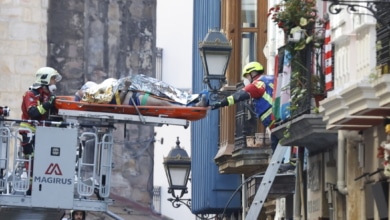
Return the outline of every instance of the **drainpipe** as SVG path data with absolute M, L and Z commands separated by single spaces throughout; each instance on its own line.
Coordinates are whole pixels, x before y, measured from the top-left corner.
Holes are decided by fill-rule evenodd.
M 242 196 L 241 195 L 242 199 L 242 203 L 241 201 L 242 205 L 242 217 L 246 216 L 247 206 L 247 198 L 248 200 L 247 192 L 245 184 L 242 188 L 241 186 Z M 246 181 L 244 174 L 241 175 L 242 180 L 241 181 L 242 183 L 247 184 Z
M 301 186 L 300 188 L 301 182 L 301 175 L 299 165 L 300 167 L 300 160 L 298 159 L 297 158 L 295 172 L 296 177 L 295 186 L 295 191 L 293 199 L 294 199 L 293 206 L 293 220 L 301 220 Z
M 329 215 L 329 220 L 334 220 L 334 212 L 333 201 L 333 197 L 334 185 L 332 184 L 328 184 L 329 189 L 328 190 L 327 197 L 328 201 Z
M 337 165 L 337 188 L 338 192 L 344 195 L 347 195 L 348 193 L 347 187 L 345 183 L 345 152 L 346 140 L 345 142 L 346 136 L 346 131 L 339 130 L 338 133 L 338 142 Z

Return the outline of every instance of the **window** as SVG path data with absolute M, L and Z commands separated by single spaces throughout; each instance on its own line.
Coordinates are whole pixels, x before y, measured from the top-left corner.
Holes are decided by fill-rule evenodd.
M 229 63 L 229 67 L 227 73 L 227 77 L 231 86 L 241 81 L 241 72 L 243 67 L 249 62 L 254 61 L 259 61 L 266 69 L 267 61 L 263 52 L 265 46 L 267 41 L 267 19 L 268 5 L 267 1 L 251 0 L 240 0 L 234 1 L 224 0 L 222 6 L 222 29 L 226 32 L 227 36 L 232 42 L 233 49 Z

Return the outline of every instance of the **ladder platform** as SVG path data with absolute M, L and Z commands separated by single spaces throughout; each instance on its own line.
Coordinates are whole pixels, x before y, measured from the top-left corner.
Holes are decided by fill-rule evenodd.
M 79 199 L 75 198 L 73 202 L 73 207 L 70 209 L 76 209 L 88 211 L 105 212 L 108 210 L 108 206 L 114 204 L 114 201 L 110 199 L 102 200 L 83 199 Z M 10 195 L 4 194 L 6 195 L 0 195 L 0 206 L 15 207 L 34 207 L 34 204 L 32 200 L 32 196 L 20 195 Z M 38 209 L 42 209 L 46 207 L 44 207 L 35 207 Z M 49 210 L 54 209 L 50 207 L 45 209 Z
M 189 121 L 185 119 L 169 118 L 163 116 L 165 115 L 155 116 L 134 115 L 102 112 L 85 111 L 75 110 L 59 109 L 58 115 L 64 116 L 65 118 L 81 120 L 85 119 L 90 120 L 94 119 L 96 120 L 114 123 L 124 123 L 129 122 L 139 124 L 158 126 L 169 125 L 173 125 L 184 126 L 186 129 L 189 125 Z
M 136 116 L 140 115 L 145 116 L 160 117 L 176 119 L 184 119 L 190 121 L 196 121 L 205 118 L 207 114 L 209 107 L 199 107 L 178 105 L 170 106 L 144 106 L 122 105 L 113 104 L 93 103 L 82 102 L 74 101 L 74 97 L 70 96 L 57 96 L 55 100 L 55 105 L 57 109 L 62 110 L 74 110 L 79 111 L 98 112 L 113 113 L 127 115 L 132 115 Z
M 253 220 L 257 219 L 262 209 L 269 194 L 271 188 L 274 181 L 283 159 L 285 154 L 289 148 L 278 144 L 274 152 L 270 162 L 265 173 L 262 177 L 262 180 L 256 193 L 252 203 L 245 218 L 247 220 Z

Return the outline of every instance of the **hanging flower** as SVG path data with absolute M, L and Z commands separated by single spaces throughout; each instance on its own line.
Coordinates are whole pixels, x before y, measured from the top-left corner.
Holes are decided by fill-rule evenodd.
M 271 16 L 271 19 L 277 24 L 283 23 L 283 28 L 288 30 L 298 25 L 302 27 L 307 26 L 310 22 L 308 20 L 315 21 L 317 17 L 316 0 L 284 0 L 281 4 L 277 4 L 269 9 L 268 16 Z
M 279 28 L 283 29 L 284 33 L 285 33 L 286 41 L 290 42 L 290 48 L 294 50 L 303 50 L 306 46 L 308 44 L 312 43 L 314 47 L 320 48 L 323 43 L 324 39 L 324 25 L 327 20 L 323 18 L 319 18 L 317 14 L 318 11 L 316 7 L 316 0 L 283 0 L 282 3 L 275 5 L 269 9 L 268 16 Z M 300 27 L 300 29 L 304 35 L 298 41 L 296 37 L 299 35 L 293 37 L 293 33 L 297 32 Z

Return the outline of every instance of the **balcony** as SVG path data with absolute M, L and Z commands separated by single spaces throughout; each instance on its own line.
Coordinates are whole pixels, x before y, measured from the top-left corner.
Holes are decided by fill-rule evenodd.
M 345 71 L 335 72 L 334 78 L 336 83 L 342 88 L 338 88 L 338 92 L 336 92 L 320 103 L 323 108 L 324 119 L 327 123 L 327 129 L 334 130 L 340 129 L 347 130 L 363 130 L 383 123 L 383 118 L 387 116 L 390 109 L 390 93 L 389 56 L 390 47 L 388 46 L 390 41 L 388 28 L 380 25 L 374 27 L 366 27 L 366 31 L 361 34 L 358 38 L 351 39 L 350 45 L 339 46 L 339 50 L 345 50 L 349 52 L 348 56 L 354 56 L 354 51 L 350 48 L 361 48 L 366 51 L 358 61 L 354 60 L 349 63 L 345 63 L 342 59 L 337 60 L 341 65 L 345 65 L 349 67 L 349 74 L 345 74 Z M 388 21 L 389 17 L 386 8 L 380 8 L 377 13 L 379 20 Z M 373 73 L 372 66 L 376 66 L 376 72 Z M 366 49 L 363 46 L 370 48 L 376 48 L 376 50 Z M 375 59 L 377 65 L 372 65 Z M 376 32 L 376 36 L 372 36 L 374 32 Z
M 277 121 L 275 128 L 272 129 L 272 133 L 279 139 L 281 144 L 285 146 L 299 146 L 304 147 L 311 153 L 316 153 L 333 147 L 337 142 L 337 131 L 327 129 L 327 124 L 324 120 L 324 115 L 313 110 L 313 108 L 321 109 L 319 102 L 315 101 L 309 91 L 300 101 L 298 109 L 292 111 L 291 116 L 283 121 Z M 288 131 L 289 135 L 285 134 Z
M 329 130 L 326 129 L 326 124 L 323 120 L 323 116 L 320 114 L 304 114 L 295 118 L 288 122 L 275 127 L 272 131 L 281 141 L 281 144 L 285 146 L 300 146 L 305 147 L 311 153 L 322 151 L 326 149 L 331 148 L 337 143 L 337 131 Z M 287 126 L 291 126 L 289 128 L 290 135 L 287 139 L 283 136 Z
M 220 174 L 222 173 L 252 175 L 260 172 L 264 172 L 267 168 L 272 151 L 268 135 L 263 132 L 257 132 L 257 125 L 259 122 L 253 114 L 249 111 L 247 107 L 250 102 L 242 102 L 236 105 L 236 116 L 234 144 L 222 143 L 220 148 L 214 160 L 218 166 Z
M 339 129 L 348 130 L 362 130 L 382 124 L 385 116 L 387 116 L 390 109 L 390 74 L 384 74 L 379 77 L 370 83 L 366 82 L 355 84 L 341 91 L 339 95 L 334 96 L 321 102 L 324 109 L 324 117 L 328 124 L 327 128 L 331 130 Z

